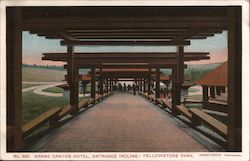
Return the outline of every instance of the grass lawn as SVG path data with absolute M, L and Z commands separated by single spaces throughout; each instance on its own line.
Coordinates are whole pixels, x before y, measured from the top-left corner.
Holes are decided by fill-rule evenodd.
M 63 107 L 68 104 L 69 104 L 69 101 L 61 97 L 51 97 L 38 95 L 30 91 L 22 93 L 22 122 L 23 124 L 33 119 L 39 115 L 45 112 L 54 107 Z
M 46 92 L 57 93 L 62 93 L 65 91 L 61 88 L 59 87 L 50 87 L 52 88 L 48 88 L 42 91 Z
M 32 84 L 26 83 L 22 83 L 22 89 L 36 86 L 37 86 L 42 84 Z
M 24 67 L 22 69 L 22 81 L 31 82 L 62 82 L 60 81 L 64 80 L 64 76 L 66 73 L 66 71 L 54 70 L 44 69 L 40 68 Z

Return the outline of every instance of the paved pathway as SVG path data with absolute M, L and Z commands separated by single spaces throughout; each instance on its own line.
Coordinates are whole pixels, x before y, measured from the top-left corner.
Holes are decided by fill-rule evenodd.
M 24 82 L 22 83 L 31 84 L 40 84 L 36 86 L 35 86 L 22 89 L 22 92 L 32 91 L 36 94 L 45 96 L 56 97 L 62 97 L 63 95 L 63 93 L 58 93 L 48 92 L 44 91 L 44 90 L 49 88 L 58 86 L 59 85 L 65 84 L 67 82 Z M 84 94 L 79 94 L 79 97 L 86 97 L 90 95 L 91 94 L 87 94 L 83 95 Z
M 137 152 L 187 152 L 191 151 L 195 152 L 204 151 L 208 151 L 204 146 L 199 143 L 190 135 L 175 125 L 166 117 L 166 113 L 162 111 L 146 100 L 138 95 L 134 96 L 130 94 L 116 94 L 83 113 L 60 129 L 50 138 L 46 144 L 39 149 L 39 151 L 72 152 Z

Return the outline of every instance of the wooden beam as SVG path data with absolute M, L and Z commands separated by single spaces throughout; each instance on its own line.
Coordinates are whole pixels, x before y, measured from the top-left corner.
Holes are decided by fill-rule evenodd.
M 144 40 L 132 41 L 134 40 L 128 41 L 115 40 L 111 41 L 108 40 L 104 41 L 61 41 L 61 45 L 78 45 L 82 46 L 83 45 L 98 45 L 96 46 L 103 45 L 105 46 L 110 45 L 126 46 L 133 45 L 141 45 L 158 46 L 165 46 L 182 45 L 190 45 L 190 41 L 157 41 L 159 40 L 151 41 Z
M 21 31 L 22 23 L 22 7 L 11 7 L 6 9 L 6 31 L 7 29 L 6 36 L 6 42 L 7 48 L 6 46 L 7 66 L 7 127 L 12 127 L 14 135 L 11 135 L 11 131 L 7 131 L 7 136 L 9 136 L 7 142 L 7 152 L 13 152 L 21 150 L 22 144 L 22 134 L 21 130 L 22 122 L 22 69 L 22 29 Z
M 106 35 L 108 36 L 103 36 L 97 35 L 99 36 L 75 36 L 75 38 L 80 39 L 154 39 L 156 40 L 161 39 L 165 39 L 166 41 L 172 39 L 176 38 L 176 36 L 160 35 L 144 35 L 136 36 L 138 35 L 134 36 L 119 36 L 121 35 L 114 36 Z M 187 38 L 188 39 L 206 39 L 207 37 L 208 36 L 194 35 Z M 52 39 L 59 39 L 59 37 L 51 36 L 46 36 L 47 37 L 45 38 Z M 45 36 L 45 35 L 43 35 L 41 36 Z
M 168 59 L 168 61 L 172 61 L 174 62 L 177 57 L 177 53 L 172 52 L 174 53 L 102 53 L 96 54 L 98 53 L 91 53 L 93 54 L 87 53 L 85 54 L 81 53 L 77 53 L 76 52 L 75 57 L 78 62 L 88 63 L 92 62 L 96 64 L 97 62 L 100 63 L 148 63 L 152 62 L 150 63 L 152 64 L 154 60 L 159 60 L 159 61 L 155 63 L 159 63 L 166 59 Z M 209 59 L 211 58 L 207 55 L 210 53 L 193 53 L 189 52 L 191 53 L 185 53 L 184 56 L 184 61 L 189 61 L 202 60 Z M 66 61 L 66 53 L 44 53 L 42 59 L 43 60 L 64 61 Z
M 155 96 L 157 101 L 157 98 L 160 98 L 160 68 L 156 68 L 156 95 Z
M 151 76 L 152 68 L 149 68 L 148 81 L 148 97 L 151 93 Z
M 171 29 L 136 29 L 138 30 L 132 29 L 121 29 L 117 30 L 111 29 L 107 30 L 103 29 L 99 30 L 95 30 L 79 29 L 70 29 L 66 30 L 66 32 L 75 33 L 155 33 L 172 32 L 176 33 L 177 32 L 182 32 L 187 30 L 187 28 L 173 28 Z
M 83 53 L 77 52 L 79 53 L 75 53 L 75 57 L 78 58 L 86 58 L 95 57 L 93 58 L 100 57 L 157 57 L 168 58 L 175 57 L 177 56 L 177 52 L 109 52 L 91 53 Z M 189 57 L 208 56 L 209 54 L 209 52 L 185 52 L 184 55 L 184 57 L 189 58 Z M 68 53 L 43 53 L 43 56 L 48 58 L 57 58 L 57 57 L 61 58 L 66 57 L 66 54 Z
M 78 68 L 76 68 L 75 59 L 74 48 L 73 46 L 69 46 L 67 47 L 68 57 L 68 62 L 69 68 L 67 68 L 68 75 L 67 80 L 69 84 L 70 88 L 70 104 L 73 108 L 71 114 L 76 114 L 78 111 L 78 78 Z
M 228 151 L 235 151 L 239 152 L 242 151 L 242 95 L 242 71 L 242 57 L 242 19 L 241 14 L 242 16 L 242 11 L 241 7 L 229 7 L 228 10 L 228 17 L 230 18 L 228 30 L 228 72 L 228 86 L 228 147 Z
M 95 94 L 96 90 L 95 87 L 96 89 L 95 83 L 96 85 L 96 74 L 95 69 L 93 66 L 91 69 L 91 98 L 93 98 L 95 102 Z
M 102 66 L 100 69 L 100 85 L 99 83 L 100 89 L 100 94 L 103 95 L 103 79 Z

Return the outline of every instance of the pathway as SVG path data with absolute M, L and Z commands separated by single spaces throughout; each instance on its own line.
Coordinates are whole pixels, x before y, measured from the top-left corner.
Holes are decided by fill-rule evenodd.
M 24 92 L 32 91 L 36 94 L 44 96 L 57 97 L 63 97 L 63 93 L 58 93 L 46 92 L 45 89 L 46 89 L 58 86 L 67 83 L 65 82 L 24 82 L 22 83 L 31 84 L 40 84 L 36 86 L 35 86 L 22 89 L 22 92 Z M 84 94 L 86 95 L 80 94 L 79 93 L 79 97 L 87 97 L 91 94 Z
M 41 151 L 68 152 L 115 152 L 119 151 L 124 152 L 191 152 L 209 151 L 189 134 L 172 122 L 170 117 L 163 111 L 154 105 L 138 95 L 134 96 L 130 94 L 123 94 L 119 93 L 114 95 L 100 103 L 96 105 L 92 108 L 78 116 L 70 122 L 66 124 L 49 137 L 46 142 L 43 140 L 42 144 L 38 149 Z

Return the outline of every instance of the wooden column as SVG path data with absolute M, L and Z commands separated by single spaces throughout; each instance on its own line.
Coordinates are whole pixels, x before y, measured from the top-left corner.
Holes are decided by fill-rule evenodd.
M 226 92 L 226 89 L 223 85 L 221 88 L 221 92 L 224 93 Z
M 216 95 L 220 96 L 221 94 L 221 87 L 219 86 L 214 87 L 216 88 Z
M 151 93 L 151 70 L 153 69 L 149 68 L 148 82 L 148 97 Z
M 71 105 L 73 109 L 71 113 L 72 114 L 73 114 L 77 113 L 78 109 L 78 75 L 78 68 L 76 66 L 75 61 L 75 57 L 74 50 L 73 46 L 67 46 L 68 60 L 68 65 L 67 72 L 68 77 L 67 78 L 70 88 L 70 105 Z
M 160 68 L 158 68 L 160 67 L 156 68 L 156 79 L 155 77 L 156 81 L 156 93 L 155 97 L 158 98 L 160 98 Z
M 211 98 L 215 98 L 215 86 L 210 86 L 210 94 Z
M 91 70 L 91 98 L 95 99 L 94 100 L 95 102 L 96 94 L 95 96 L 96 90 L 96 74 L 95 67 L 92 67 Z
M 208 100 L 208 86 L 206 85 L 202 85 L 202 90 L 203 98 L 202 105 L 203 103 L 203 108 L 206 107 Z
M 242 151 L 242 139 L 241 141 L 242 135 L 242 104 L 241 100 L 242 96 L 242 80 L 241 82 L 242 74 L 242 67 L 241 69 L 242 61 L 242 44 L 241 13 L 242 15 L 241 7 L 229 7 L 228 10 L 229 25 L 228 30 L 228 86 L 228 147 L 228 151 Z
M 178 113 L 176 109 L 176 105 L 179 105 L 180 103 L 181 90 L 179 86 L 179 82 L 177 82 L 177 68 L 176 66 L 172 68 L 172 77 L 173 75 L 172 82 L 172 89 L 171 93 L 172 97 L 172 107 L 173 111 L 172 111 L 174 115 L 177 115 Z
M 100 68 L 100 94 L 103 95 L 103 79 L 102 72 L 102 68 Z
M 106 77 L 105 82 L 105 93 L 108 93 L 108 79 Z
M 141 79 L 140 77 L 140 91 L 144 91 L 143 90 L 142 77 Z
M 173 114 L 178 114 L 176 109 L 176 105 L 180 105 L 181 99 L 181 86 L 184 81 L 184 47 L 182 46 L 177 46 L 177 63 L 176 67 L 172 68 L 172 75 L 174 78 L 173 85 L 172 98 L 173 102 L 172 104 Z
M 145 93 L 146 89 L 146 80 L 147 79 L 143 78 L 143 93 Z
M 21 131 L 22 121 L 22 106 L 21 108 L 22 102 L 22 62 L 22 7 L 13 7 L 11 8 L 7 8 L 6 13 L 7 14 L 6 21 L 6 25 L 7 25 L 6 29 L 7 33 L 6 37 L 7 51 L 6 55 L 7 57 L 7 129 L 12 129 L 7 131 L 7 135 L 11 137 L 7 141 L 7 151 L 20 151 L 22 144 L 22 135 Z M 10 134 L 15 133 L 12 135 Z

